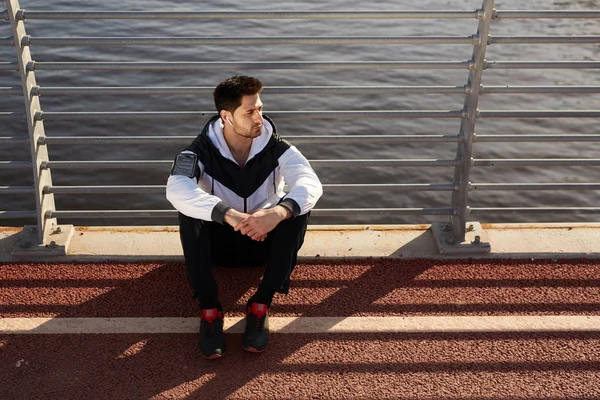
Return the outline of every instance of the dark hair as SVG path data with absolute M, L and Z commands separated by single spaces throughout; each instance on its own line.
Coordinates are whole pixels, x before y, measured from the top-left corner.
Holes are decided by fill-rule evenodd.
M 260 80 L 247 76 L 234 76 L 217 85 L 213 93 L 214 101 L 218 113 L 222 110 L 230 111 L 232 113 L 241 105 L 243 96 L 259 94 L 262 90 L 263 86 Z

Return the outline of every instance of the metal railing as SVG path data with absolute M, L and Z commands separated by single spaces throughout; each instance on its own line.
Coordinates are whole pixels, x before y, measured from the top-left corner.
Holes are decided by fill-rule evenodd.
M 452 183 L 324 184 L 325 193 L 381 191 L 399 192 L 446 191 L 453 195 L 449 207 L 425 208 L 350 208 L 314 209 L 314 216 L 368 216 L 427 215 L 450 217 L 454 243 L 464 242 L 467 222 L 470 216 L 514 214 L 599 214 L 600 207 L 553 207 L 471 208 L 468 193 L 476 191 L 600 190 L 600 183 L 472 183 L 471 170 L 477 167 L 530 166 L 600 166 L 600 159 L 473 159 L 474 144 L 497 142 L 600 142 L 600 134 L 535 135 L 531 134 L 476 134 L 476 121 L 491 118 L 600 118 L 600 110 L 479 110 L 479 99 L 482 94 L 600 94 L 600 86 L 585 85 L 507 86 L 481 84 L 485 70 L 542 69 L 600 69 L 600 61 L 506 61 L 486 59 L 487 47 L 504 44 L 600 44 L 600 36 L 577 35 L 567 36 L 494 36 L 490 34 L 494 21 L 508 19 L 600 18 L 600 11 L 504 11 L 494 9 L 494 0 L 484 0 L 480 8 L 472 11 L 311 11 L 233 12 L 33 11 L 21 9 L 18 0 L 5 0 L 7 9 L 2 15 L 11 25 L 12 37 L 0 38 L 0 46 L 14 46 L 17 51 L 17 62 L 0 62 L 0 71 L 19 71 L 22 85 L 0 87 L 0 96 L 24 96 L 25 112 L 0 112 L 0 120 L 27 120 L 29 137 L 0 136 L 0 144 L 30 144 L 32 162 L 0 160 L 0 170 L 33 170 L 34 186 L 0 186 L 0 195 L 35 195 L 36 211 L 0 211 L 0 220 L 36 217 L 40 242 L 45 244 L 58 218 L 161 218 L 175 214 L 174 210 L 56 210 L 54 194 L 143 194 L 164 192 L 165 185 L 134 185 L 54 186 L 50 171 L 76 169 L 127 169 L 156 168 L 167 171 L 172 160 L 62 161 L 49 159 L 47 147 L 58 145 L 120 145 L 189 143 L 195 136 L 47 136 L 44 127 L 50 121 L 99 121 L 194 120 L 212 115 L 214 111 L 87 111 L 83 112 L 43 111 L 39 96 L 81 96 L 186 95 L 209 96 L 214 88 L 209 86 L 117 87 L 89 87 L 39 86 L 36 81 L 36 73 L 42 71 L 205 71 L 226 69 L 235 71 L 274 70 L 354 71 L 367 70 L 463 70 L 466 81 L 456 85 L 410 86 L 387 85 L 365 86 L 273 86 L 264 88 L 264 94 L 309 95 L 343 95 L 454 94 L 464 96 L 463 104 L 451 110 L 353 110 L 273 111 L 268 114 L 279 119 L 350 119 L 391 118 L 454 119 L 460 121 L 460 128 L 456 135 L 400 135 L 396 134 L 350 135 L 286 135 L 294 144 L 437 143 L 456 143 L 456 156 L 452 159 L 320 159 L 310 161 L 315 168 L 358 167 L 453 167 L 454 173 Z M 229 19 L 320 20 L 470 19 L 479 22 L 473 35 L 455 36 L 351 36 L 237 37 L 41 37 L 27 35 L 25 21 L 48 20 L 102 20 L 225 20 Z M 473 45 L 472 57 L 466 60 L 404 61 L 169 61 L 119 62 L 91 61 L 38 61 L 31 57 L 30 48 L 81 46 L 224 46 L 231 45 L 337 45 Z

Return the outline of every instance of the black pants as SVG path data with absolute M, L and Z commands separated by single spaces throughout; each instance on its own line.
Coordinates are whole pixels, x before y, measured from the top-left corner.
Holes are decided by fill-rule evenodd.
M 267 235 L 265 241 L 261 242 L 255 241 L 239 232 L 235 232 L 231 226 L 192 218 L 179 213 L 180 234 L 187 271 L 187 276 L 196 297 L 203 308 L 211 308 L 218 305 L 218 289 L 213 272 L 213 265 L 232 266 L 260 266 L 266 264 L 261 286 L 279 293 L 288 294 L 291 273 L 297 262 L 297 254 L 303 243 L 308 221 L 308 214 L 285 220 L 279 223 L 277 227 Z

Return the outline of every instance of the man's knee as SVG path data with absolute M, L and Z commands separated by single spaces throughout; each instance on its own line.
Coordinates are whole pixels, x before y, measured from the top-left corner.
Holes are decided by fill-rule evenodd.
M 278 226 L 284 229 L 295 230 L 306 230 L 308 220 L 309 214 L 300 215 L 295 218 L 291 219 L 287 219 L 281 222 Z
M 180 232 L 183 231 L 192 231 L 199 230 L 200 227 L 201 229 L 202 221 L 188 216 L 181 213 L 178 213 Z
M 193 218 L 180 213 L 179 214 L 179 230 L 180 238 L 185 251 L 188 246 L 195 247 L 198 243 L 203 242 L 210 243 L 210 239 L 213 234 L 213 228 L 211 225 L 216 223 Z
M 305 215 L 300 215 L 293 219 L 288 219 L 281 222 L 275 230 L 275 236 L 274 241 L 279 243 L 284 242 L 289 244 L 299 249 L 302 245 L 304 241 L 304 237 L 306 232 L 309 214 L 303 214 Z

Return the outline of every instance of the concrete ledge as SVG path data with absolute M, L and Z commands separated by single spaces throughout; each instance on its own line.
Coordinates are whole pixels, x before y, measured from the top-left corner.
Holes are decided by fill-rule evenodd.
M 45 257 L 66 256 L 68 253 L 68 249 L 74 233 L 74 227 L 71 225 L 62 225 L 58 226 L 54 226 L 48 237 L 49 244 L 38 244 L 38 231 L 37 226 L 26 226 L 22 229 L 20 234 L 14 244 L 11 254 L 16 257 Z
M 412 259 L 499 258 L 600 258 L 600 223 L 586 224 L 569 223 L 555 224 L 482 224 L 491 245 L 491 252 L 486 254 L 475 254 L 443 255 L 438 253 L 429 225 L 310 225 L 300 256 L 304 258 L 343 258 L 388 257 Z M 177 226 L 158 227 L 76 227 L 67 256 L 47 256 L 37 257 L 12 255 L 11 250 L 19 236 L 21 228 L 0 227 L 0 262 L 14 261 L 118 261 L 183 260 Z

